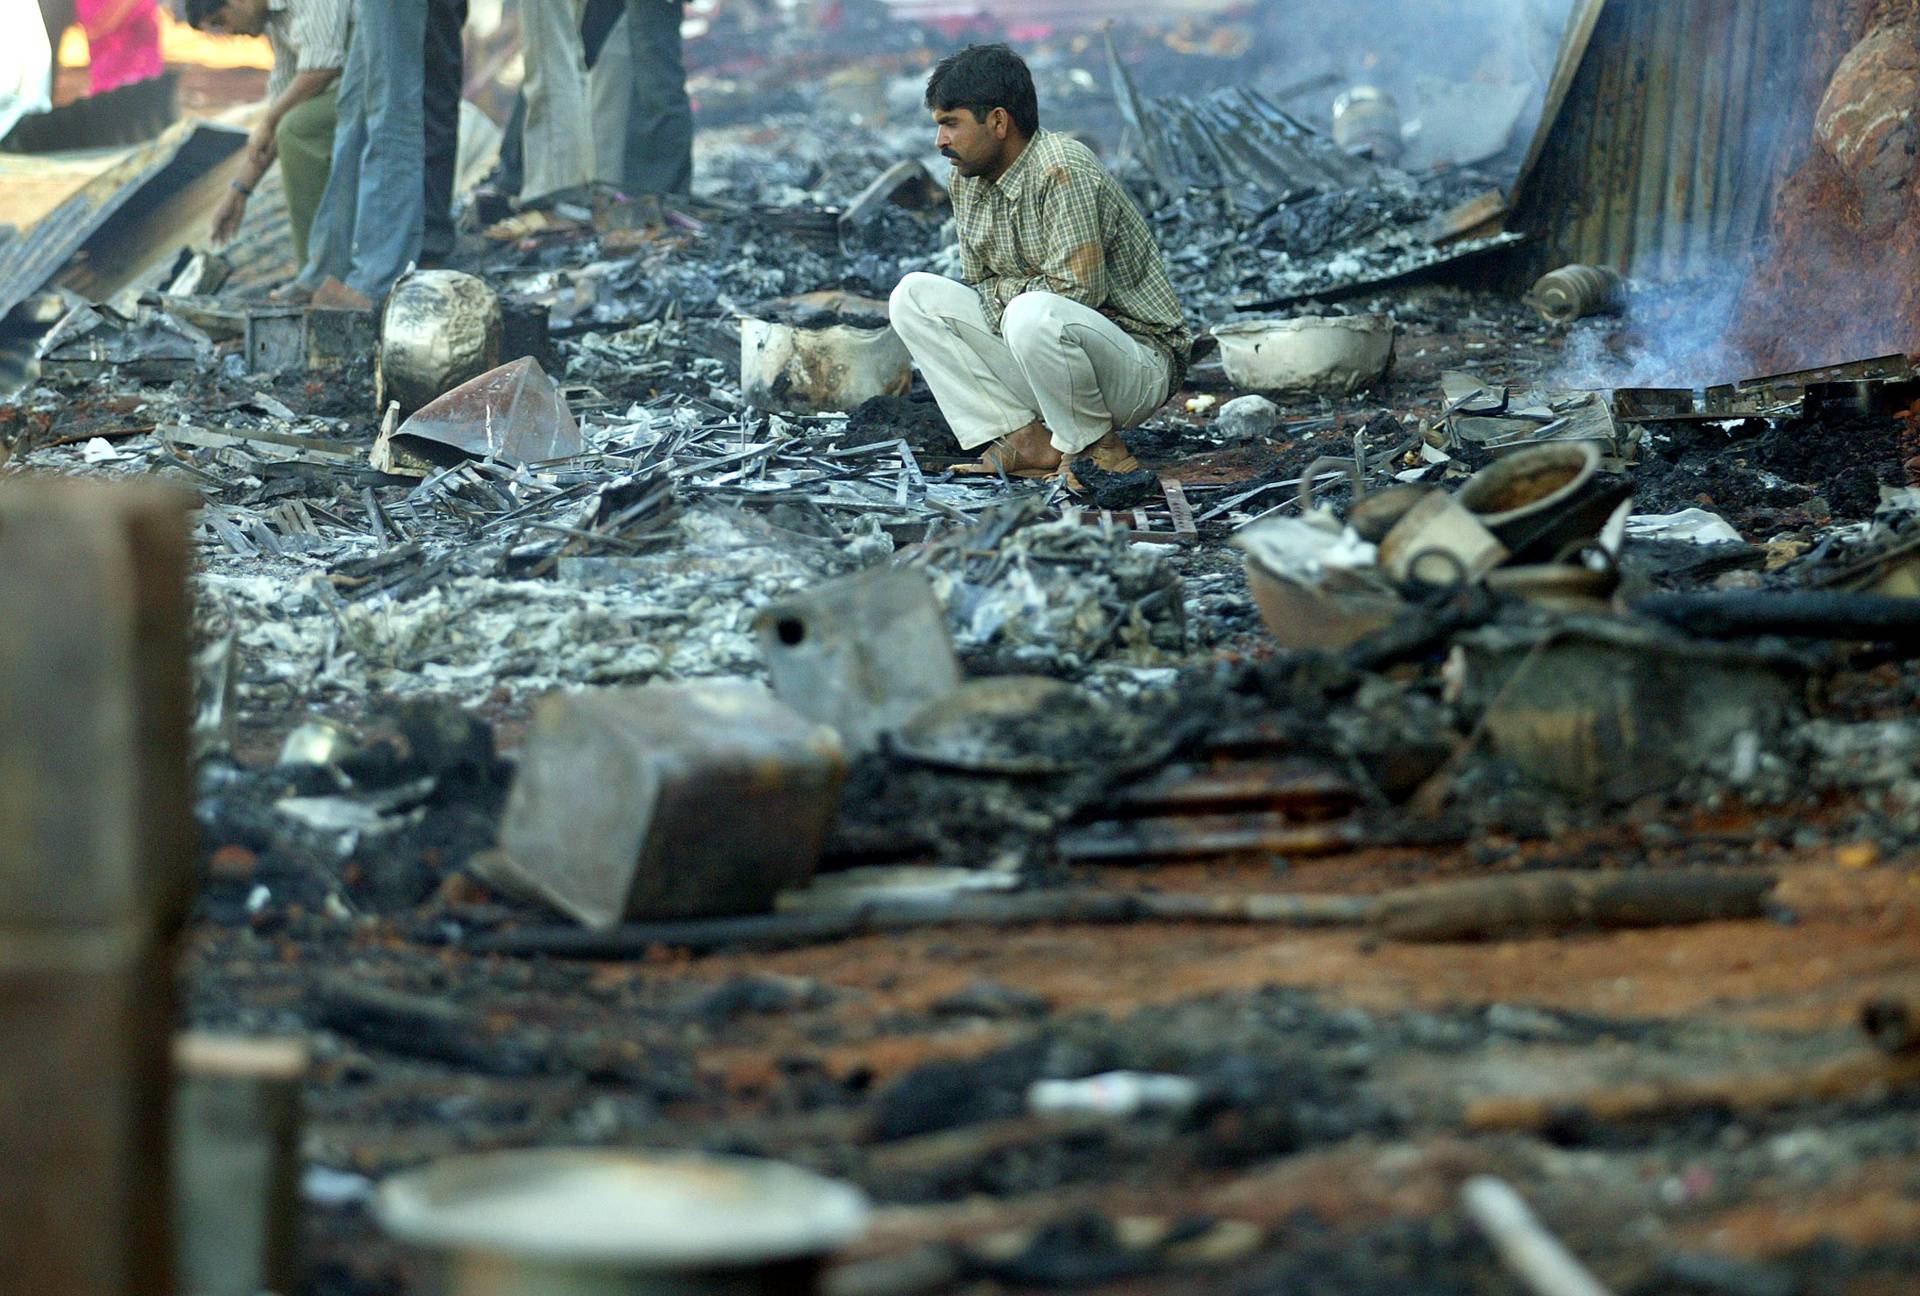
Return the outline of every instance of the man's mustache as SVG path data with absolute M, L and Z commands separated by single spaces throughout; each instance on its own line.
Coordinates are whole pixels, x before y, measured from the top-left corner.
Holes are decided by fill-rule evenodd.
M 959 155 L 951 149 L 943 148 L 940 151 L 941 155 L 951 160 L 956 161 L 961 160 Z

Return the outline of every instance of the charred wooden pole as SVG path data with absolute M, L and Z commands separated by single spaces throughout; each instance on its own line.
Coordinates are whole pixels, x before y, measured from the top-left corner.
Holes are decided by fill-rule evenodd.
M 1846 1101 L 1866 1094 L 1920 1088 L 1920 1052 L 1889 1056 L 1865 1052 L 1811 1068 L 1676 1081 L 1631 1083 L 1576 1093 L 1547 1096 L 1504 1096 L 1479 1099 L 1467 1105 L 1463 1121 L 1470 1130 L 1539 1133 L 1574 1123 L 1618 1124 L 1666 1120 L 1705 1110 L 1750 1114 L 1810 1103 Z
M 1764 872 L 1545 872 L 1406 888 L 1382 897 L 1378 918 L 1383 934 L 1393 939 L 1434 942 L 1500 938 L 1591 928 L 1601 929 L 1664 926 L 1760 916 L 1776 878 Z
M 49 1296 L 164 1296 L 174 1290 L 169 1214 L 168 1103 L 173 1010 L 173 944 L 190 895 L 192 844 L 187 748 L 190 698 L 187 506 L 181 496 L 159 488 L 46 482 L 0 485 L 0 1112 L 0 1270 L 9 1289 Z

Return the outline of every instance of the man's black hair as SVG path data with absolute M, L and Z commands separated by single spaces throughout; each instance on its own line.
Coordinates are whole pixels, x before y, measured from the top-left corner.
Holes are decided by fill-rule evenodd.
M 977 120 L 983 121 L 994 108 L 1004 108 L 1023 137 L 1031 139 L 1040 127 L 1037 99 L 1031 75 L 1024 61 L 1005 44 L 972 45 L 940 61 L 928 78 L 925 103 L 930 110 L 945 111 L 963 108 L 970 110 Z
M 184 0 L 184 17 L 189 26 L 200 28 L 223 7 L 225 0 Z

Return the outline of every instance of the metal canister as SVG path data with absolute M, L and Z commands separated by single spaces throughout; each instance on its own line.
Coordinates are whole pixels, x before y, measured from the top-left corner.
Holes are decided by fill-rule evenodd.
M 376 378 L 376 402 L 382 412 L 390 401 L 398 401 L 404 417 L 456 387 L 500 365 L 503 314 L 498 297 L 485 282 L 472 275 L 446 270 L 425 270 L 406 275 L 391 291 L 383 314 Z
M 1404 151 L 1403 125 L 1397 102 L 1385 91 L 1372 85 L 1357 85 L 1335 98 L 1332 111 L 1333 137 L 1338 145 L 1353 152 L 1364 152 L 1380 162 L 1391 163 L 1397 161 Z
M 736 680 L 699 680 L 570 694 L 549 694 L 535 705 L 520 765 L 500 824 L 500 851 L 484 866 L 490 883 L 548 903 L 591 927 L 606 928 L 627 921 L 714 917 L 771 910 L 778 893 L 809 881 L 838 807 L 846 765 L 836 731 L 808 720 L 758 686 Z
M 1566 324 L 1584 316 L 1615 311 L 1623 305 L 1623 281 L 1621 275 L 1610 267 L 1574 264 L 1553 271 L 1539 279 L 1523 300 L 1545 319 L 1554 324 Z

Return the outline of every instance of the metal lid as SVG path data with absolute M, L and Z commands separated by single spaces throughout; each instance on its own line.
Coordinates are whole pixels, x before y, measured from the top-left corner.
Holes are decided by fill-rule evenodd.
M 860 1190 L 783 1163 L 742 1158 L 582 1149 L 554 1149 L 492 1153 L 452 1158 L 386 1180 L 380 1188 L 375 1210 L 384 1228 L 402 1241 L 433 1249 L 485 1252 L 524 1260 L 668 1270 L 744 1267 L 825 1254 L 846 1245 L 864 1231 L 870 1210 Z

